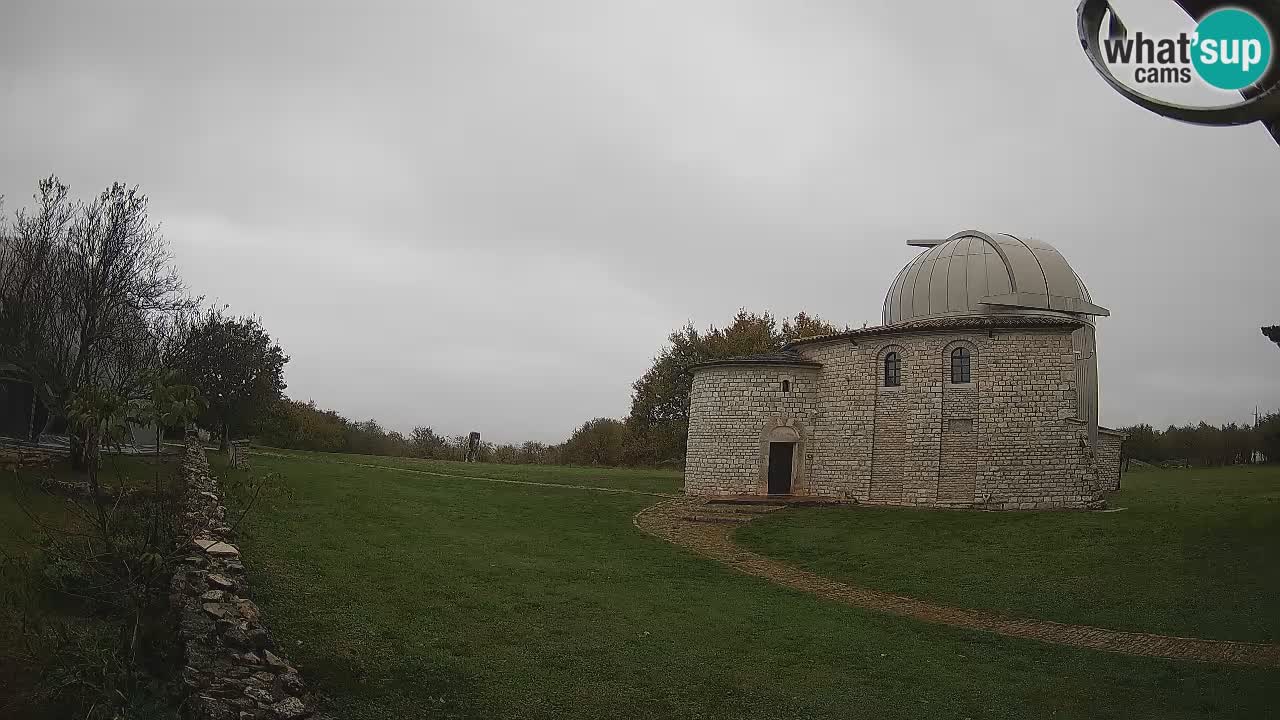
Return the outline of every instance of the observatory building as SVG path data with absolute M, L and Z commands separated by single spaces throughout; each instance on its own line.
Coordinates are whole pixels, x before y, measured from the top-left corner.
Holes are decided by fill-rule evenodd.
M 1098 505 L 1104 492 L 1118 487 L 1122 434 L 1099 426 L 1094 319 L 1110 312 L 1094 304 L 1083 282 L 1056 248 L 1040 240 L 969 230 L 944 239 L 908 243 L 926 249 L 897 274 L 884 300 L 882 325 L 793 341 L 779 352 L 712 361 L 693 366 L 685 482 L 686 493 L 701 496 L 754 495 L 801 495 L 883 504 L 1010 509 L 1078 508 Z

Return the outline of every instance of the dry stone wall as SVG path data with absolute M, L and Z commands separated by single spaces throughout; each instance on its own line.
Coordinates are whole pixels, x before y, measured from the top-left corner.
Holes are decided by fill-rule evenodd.
M 804 483 L 797 483 L 795 492 L 872 503 L 1026 509 L 1092 506 L 1102 498 L 1098 464 L 1086 423 L 1078 419 L 1076 359 L 1070 328 L 896 332 L 799 345 L 792 350 L 823 365 L 808 374 L 804 407 L 791 410 L 805 427 Z M 791 367 L 714 366 L 694 371 L 685 490 L 699 496 L 762 491 L 764 455 L 758 444 L 761 429 L 784 409 L 769 394 L 783 373 L 797 375 Z M 961 345 L 971 352 L 971 383 L 950 383 L 950 353 Z M 901 387 L 883 387 L 883 358 L 891 350 L 901 357 Z
M 260 610 L 251 599 L 245 568 L 238 549 L 230 543 L 232 533 L 216 479 L 211 474 L 202 443 L 195 434 L 189 435 L 181 469 L 185 483 L 183 523 L 191 542 L 187 556 L 180 562 L 171 582 L 170 598 L 179 616 L 179 636 L 184 649 L 186 664 L 181 675 L 189 693 L 184 715 L 191 720 L 297 720 L 319 718 L 298 670 L 277 651 L 271 635 L 262 620 Z

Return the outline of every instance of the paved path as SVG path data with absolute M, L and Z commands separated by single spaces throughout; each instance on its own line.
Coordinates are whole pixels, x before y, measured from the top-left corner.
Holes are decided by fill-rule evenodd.
M 766 557 L 737 546 L 731 540 L 731 528 L 782 507 L 774 505 L 721 505 L 677 498 L 646 508 L 634 516 L 635 525 L 645 532 L 709 557 L 747 574 L 840 603 L 928 622 L 1057 644 L 1141 656 L 1276 668 L 1280 666 L 1280 645 L 1185 638 L 1028 619 L 1018 619 L 982 611 L 950 607 L 838 582 Z

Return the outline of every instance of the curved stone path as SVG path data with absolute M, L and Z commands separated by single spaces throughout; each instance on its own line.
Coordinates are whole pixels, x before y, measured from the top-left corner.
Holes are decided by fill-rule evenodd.
M 778 509 L 783 505 L 754 505 L 712 504 L 697 500 L 680 498 L 660 503 L 640 511 L 634 518 L 635 525 L 645 532 L 725 564 L 741 572 L 843 604 L 948 626 L 991 632 L 1005 636 L 1139 656 L 1275 668 L 1280 666 L 1280 645 L 1188 638 L 1114 630 L 1040 620 L 1012 618 L 989 612 L 950 607 L 839 582 L 774 560 L 735 545 L 731 539 L 731 528 Z

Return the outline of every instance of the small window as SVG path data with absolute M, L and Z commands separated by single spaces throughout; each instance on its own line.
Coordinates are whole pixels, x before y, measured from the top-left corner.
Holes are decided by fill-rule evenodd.
M 884 363 L 884 387 L 896 387 L 900 386 L 900 374 L 901 368 L 899 356 L 897 352 L 890 352 L 885 356 Z
M 966 384 L 971 382 L 971 359 L 969 351 L 963 347 L 959 347 L 951 352 L 951 382 L 954 384 Z
M 781 384 L 783 394 L 790 392 L 790 384 L 789 380 L 783 380 Z

